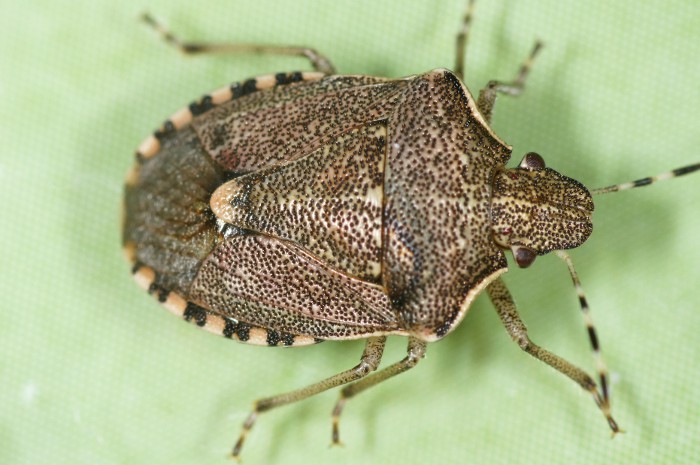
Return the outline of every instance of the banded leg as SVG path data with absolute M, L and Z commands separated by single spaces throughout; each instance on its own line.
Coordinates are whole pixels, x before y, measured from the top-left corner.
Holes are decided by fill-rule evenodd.
M 336 74 L 335 67 L 329 59 L 312 48 L 293 46 L 261 45 L 240 43 L 212 43 L 208 44 L 202 43 L 182 42 L 174 35 L 147 13 L 143 13 L 142 18 L 145 22 L 156 30 L 167 43 L 175 47 L 185 54 L 214 53 L 266 54 L 296 56 L 307 58 L 315 70 L 327 74 Z
M 352 368 L 309 386 L 293 391 L 254 401 L 252 410 L 243 425 L 243 429 L 239 438 L 232 451 L 232 456 L 238 459 L 247 434 L 252 428 L 259 414 L 277 407 L 300 401 L 314 395 L 332 388 L 357 380 L 366 376 L 377 368 L 381 360 L 387 337 L 373 337 L 368 338 L 359 364 Z
M 466 55 L 466 48 L 471 25 L 475 0 L 469 0 L 466 12 L 463 17 L 462 21 L 456 40 L 456 52 L 455 67 L 454 71 L 460 80 L 464 80 Z
M 529 56 L 521 66 L 520 70 L 517 76 L 513 81 L 507 82 L 503 82 L 495 80 L 489 82 L 486 87 L 480 90 L 477 102 L 477 106 L 486 121 L 490 123 L 494 105 L 498 93 L 502 93 L 514 96 L 519 95 L 523 91 L 526 79 L 536 56 L 542 47 L 542 43 L 537 40 Z
M 532 342 L 527 335 L 527 328 L 519 316 L 514 302 L 502 279 L 499 278 L 487 286 L 487 291 L 503 324 L 511 337 L 524 351 L 570 378 L 591 394 L 594 400 L 604 415 L 613 433 L 622 432 L 606 407 L 605 402 L 599 391 L 595 381 L 584 371 L 560 357 L 540 347 Z
M 332 415 L 333 421 L 332 442 L 335 446 L 341 444 L 339 437 L 339 418 L 348 399 L 369 388 L 396 375 L 404 372 L 414 367 L 425 355 L 426 342 L 416 338 L 410 337 L 408 342 L 407 353 L 406 357 L 400 361 L 389 366 L 372 375 L 343 388 L 340 393 L 340 397 L 333 410 Z

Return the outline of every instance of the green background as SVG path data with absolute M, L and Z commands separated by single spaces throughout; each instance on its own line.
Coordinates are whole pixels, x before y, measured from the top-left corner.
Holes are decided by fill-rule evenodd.
M 362 342 L 330 343 L 294 350 L 255 348 L 214 337 L 169 315 L 133 284 L 120 250 L 119 223 L 123 175 L 132 162 L 134 148 L 169 114 L 208 90 L 261 73 L 309 68 L 303 60 L 248 56 L 185 58 L 166 46 L 136 18 L 147 8 L 185 38 L 312 45 L 331 57 L 341 72 L 401 76 L 454 64 L 454 38 L 464 6 L 462 0 L 410 1 L 353 0 L 322 3 L 318 0 L 201 2 L 161 0 L 108 2 L 33 0 L 3 3 L 0 24 L 0 258 L 2 322 L 0 326 L 0 464 L 223 464 L 254 398 L 302 386 L 354 365 L 361 354 Z M 597 198 L 594 236 L 572 255 L 586 290 L 612 376 L 614 414 L 627 433 L 611 440 L 606 424 L 588 395 L 568 380 L 524 354 L 508 339 L 486 297 L 479 298 L 461 326 L 442 342 L 429 346 L 427 357 L 416 369 L 349 402 L 341 424 L 344 448 L 330 448 L 330 414 L 336 391 L 261 416 L 242 454 L 246 464 L 362 463 L 577 464 L 697 464 L 700 459 L 700 332 L 699 291 L 700 175 L 641 189 Z M 593 187 L 639 178 L 700 160 L 700 3 L 691 1 L 484 0 L 478 3 L 468 54 L 467 84 L 475 91 L 492 78 L 510 79 L 537 37 L 546 42 L 522 98 L 498 100 L 494 129 L 515 148 L 514 163 L 527 151 L 540 151 L 549 165 Z M 530 270 L 513 270 L 506 277 L 534 340 L 591 371 L 593 364 L 577 304 L 564 264 L 554 257 L 542 257 Z M 405 340 L 390 340 L 385 362 L 403 357 Z

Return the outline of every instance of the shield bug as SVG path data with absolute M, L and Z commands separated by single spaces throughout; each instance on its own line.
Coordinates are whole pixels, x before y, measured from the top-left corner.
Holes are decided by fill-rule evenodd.
M 473 4 L 471 0 L 459 33 L 455 71 L 440 69 L 400 79 L 336 74 L 331 61 L 313 49 L 298 47 L 183 43 L 148 16 L 144 17 L 170 43 L 186 53 L 222 52 L 287 54 L 308 57 L 315 71 L 264 75 L 216 90 L 177 112 L 137 148 L 136 162 L 126 177 L 123 245 L 137 282 L 172 312 L 207 330 L 244 343 L 271 346 L 301 346 L 328 340 L 367 339 L 359 365 L 304 388 L 256 401 L 232 453 L 236 457 L 260 413 L 345 384 L 333 412 L 332 441 L 339 443 L 339 418 L 348 398 L 415 366 L 424 355 L 427 343 L 444 338 L 459 324 L 477 295 L 486 290 L 510 336 L 523 350 L 567 376 L 591 394 L 613 432 L 621 431 L 610 412 L 607 373 L 582 289 L 567 250 L 581 245 L 592 232 L 593 195 L 637 187 L 700 170 L 698 163 L 659 176 L 593 190 L 547 167 L 541 155 L 528 152 L 515 168 L 505 168 L 512 150 L 489 126 L 497 94 L 520 94 L 540 45 L 536 44 L 516 78 L 509 82 L 492 81 L 474 98 L 462 82 L 465 51 Z M 509 249 L 519 267 L 529 267 L 538 256 L 553 251 L 566 262 L 579 298 L 597 364 L 599 382 L 575 366 L 532 342 L 501 276 L 506 270 Z M 407 336 L 407 357 L 377 372 L 387 336 Z

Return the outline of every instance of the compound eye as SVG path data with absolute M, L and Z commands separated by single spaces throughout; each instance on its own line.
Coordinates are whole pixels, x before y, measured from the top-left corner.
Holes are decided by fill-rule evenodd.
M 523 158 L 519 166 L 520 168 L 532 171 L 542 171 L 545 167 L 545 163 L 542 157 L 538 154 L 534 152 L 528 152 Z
M 530 266 L 534 261 L 537 256 L 536 252 L 530 248 L 519 246 L 512 246 L 512 252 L 516 262 L 520 268 L 526 268 Z

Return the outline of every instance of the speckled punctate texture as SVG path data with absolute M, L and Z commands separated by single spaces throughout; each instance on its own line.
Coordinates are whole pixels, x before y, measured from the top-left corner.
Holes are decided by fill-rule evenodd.
M 245 229 L 296 243 L 328 265 L 365 281 L 381 283 L 382 216 L 387 125 L 382 121 L 338 135 L 336 139 L 294 162 L 271 167 L 230 181 L 215 192 L 215 215 L 227 223 Z
M 127 184 L 125 242 L 137 265 L 154 269 L 154 283 L 164 301 L 170 290 L 211 313 L 273 330 L 325 339 L 355 338 L 373 334 L 410 333 L 429 341 L 446 335 L 480 287 L 506 268 L 504 253 L 491 239 L 488 213 L 492 178 L 508 159 L 511 150 L 484 125 L 470 94 L 451 72 L 440 70 L 401 80 L 339 76 L 304 82 L 281 82 L 260 90 L 262 79 L 246 81 L 247 95 L 232 94 L 231 100 L 200 112 L 203 100 L 191 106 L 191 123 L 178 131 L 168 121 L 156 135 L 161 151 L 146 154 Z M 231 227 L 224 233 L 215 218 Z M 178 112 L 178 121 L 188 119 Z
M 296 73 L 263 76 L 220 90 L 176 113 L 144 146 L 127 180 L 124 242 L 139 281 L 175 312 L 190 319 L 187 308 L 200 307 L 198 325 L 207 327 L 206 314 L 268 330 L 320 339 L 346 339 L 389 334 L 409 334 L 428 341 L 444 337 L 465 313 L 476 294 L 507 267 L 502 248 L 525 246 L 539 253 L 578 246 L 590 235 L 592 203 L 588 191 L 579 183 L 542 166 L 504 170 L 511 151 L 488 127 L 465 86 L 449 71 L 437 70 L 400 80 Z
M 544 254 L 551 251 L 569 249 L 580 246 L 592 233 L 592 213 L 594 207 L 590 192 L 580 182 L 564 176 L 551 169 L 542 167 L 542 169 L 522 170 L 509 170 L 498 173 L 493 181 L 493 192 L 491 206 L 491 215 L 494 239 L 505 247 L 524 246 L 539 254 Z

